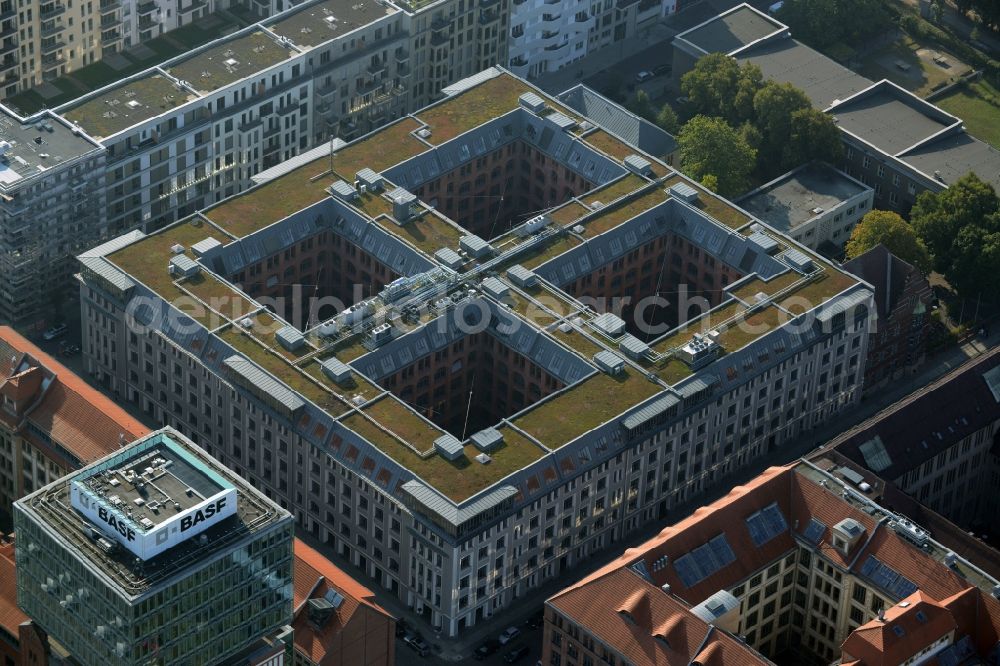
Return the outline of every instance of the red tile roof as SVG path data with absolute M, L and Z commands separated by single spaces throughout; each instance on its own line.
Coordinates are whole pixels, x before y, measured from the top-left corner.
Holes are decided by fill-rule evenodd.
M 746 664 L 752 665 L 769 663 L 727 634 L 713 628 L 689 611 L 683 603 L 652 584 L 630 569 L 618 567 L 590 580 L 585 586 L 573 586 L 549 600 L 551 606 L 574 622 L 587 628 L 590 633 L 604 644 L 611 646 L 631 663 L 653 666 L 671 666 L 697 663 L 706 666 Z
M 17 606 L 16 577 L 15 571 L 14 546 L 12 542 L 0 543 L 0 625 L 12 636 L 17 637 L 19 633 L 18 626 L 29 619 Z
M 31 372 L 22 372 L 15 378 L 7 378 L 7 383 L 14 379 L 20 390 L 27 386 L 24 379 L 31 377 L 28 381 L 36 391 L 41 387 L 43 375 L 54 376 L 54 380 L 45 388 L 40 400 L 27 414 L 27 420 L 50 435 L 51 439 L 75 456 L 79 461 L 67 461 L 76 464 L 86 464 L 118 449 L 120 435 L 124 434 L 129 442 L 149 432 L 148 428 L 130 415 L 102 393 L 91 387 L 67 368 L 9 327 L 0 325 L 0 341 L 23 354 L 38 369 Z
M 827 559 L 858 576 L 871 555 L 914 583 L 919 590 L 912 603 L 928 605 L 924 612 L 932 622 L 959 626 L 961 635 L 973 635 L 980 654 L 987 655 L 1000 638 L 1000 601 L 978 588 L 929 553 L 905 541 L 888 526 L 841 496 L 842 487 L 834 481 L 823 486 L 808 463 L 798 463 L 769 469 L 745 486 L 736 487 L 722 499 L 698 510 L 639 547 L 625 552 L 622 556 L 551 598 L 548 603 L 595 633 L 597 637 L 632 660 L 639 654 L 651 655 L 650 642 L 658 629 L 677 632 L 674 618 L 680 611 L 686 631 L 695 626 L 695 616 L 686 610 L 720 590 L 732 588 L 796 548 L 796 540 L 814 518 L 826 526 L 816 546 Z M 677 574 L 676 560 L 722 533 L 735 555 L 735 560 L 688 587 Z M 929 644 L 941 637 L 936 623 L 912 630 L 922 638 L 903 641 L 874 636 L 873 626 L 851 641 L 858 653 L 850 652 L 850 656 L 872 666 L 871 650 L 881 647 L 889 663 L 927 637 Z M 775 503 L 789 527 L 758 546 L 752 539 L 745 518 Z M 856 521 L 866 530 L 846 554 L 831 545 L 830 529 L 847 517 Z M 640 633 L 622 628 L 625 616 L 624 611 L 647 629 Z M 937 619 L 943 606 L 950 604 L 955 610 L 946 612 L 948 621 Z M 902 624 L 917 616 L 894 611 Z M 734 646 L 747 652 L 753 660 L 760 657 L 733 639 Z M 636 663 L 674 663 L 665 657 Z M 659 588 L 669 583 L 669 595 Z
M 884 611 L 884 619 L 874 619 L 858 628 L 848 636 L 842 647 L 844 653 L 863 662 L 867 666 L 893 666 L 904 662 L 957 629 L 957 623 L 950 610 L 923 592 L 919 591 Z
M 296 538 L 294 542 L 293 585 L 293 602 L 295 618 L 293 623 L 295 646 L 315 663 L 322 663 L 335 642 L 337 634 L 344 630 L 359 611 L 367 608 L 386 616 L 391 615 L 376 603 L 372 592 L 346 573 L 317 551 Z M 345 598 L 340 606 L 321 628 L 309 622 L 305 606 L 309 598 L 321 598 L 331 589 Z

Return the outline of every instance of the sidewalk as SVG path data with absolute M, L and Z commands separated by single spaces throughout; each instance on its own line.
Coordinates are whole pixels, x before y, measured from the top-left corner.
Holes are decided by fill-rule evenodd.
M 472 651 L 487 638 L 492 638 L 506 626 L 519 625 L 543 607 L 544 601 L 568 585 L 617 558 L 626 550 L 636 546 L 651 538 L 666 526 L 682 519 L 698 508 L 714 501 L 728 492 L 732 487 L 746 483 L 771 466 L 786 464 L 803 456 L 835 436 L 862 423 L 909 394 L 959 366 L 970 358 L 981 354 L 1000 343 L 1000 330 L 984 340 L 975 339 L 930 358 L 921 370 L 872 397 L 865 398 L 854 408 L 821 427 L 805 434 L 795 446 L 787 446 L 755 460 L 749 465 L 724 479 L 720 483 L 672 509 L 664 519 L 654 521 L 643 528 L 612 544 L 606 549 L 575 565 L 567 577 L 549 581 L 520 598 L 514 606 L 494 614 L 488 621 L 466 629 L 455 639 L 438 638 L 430 624 L 395 599 L 378 599 L 396 617 L 404 618 L 410 627 L 420 632 L 429 643 L 438 645 L 442 650 L 435 656 L 443 662 L 459 662 L 467 660 Z

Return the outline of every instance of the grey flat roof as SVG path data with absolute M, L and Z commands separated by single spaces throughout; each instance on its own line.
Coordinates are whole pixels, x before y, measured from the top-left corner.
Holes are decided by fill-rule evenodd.
M 748 6 L 742 5 L 727 13 L 716 17 L 677 36 L 707 53 L 721 52 L 729 54 L 785 28 L 785 26 Z
M 838 120 L 838 125 L 887 154 L 894 155 L 928 138 L 952 124 L 944 116 L 934 117 L 918 107 L 916 102 L 883 85 L 881 88 L 835 107 L 832 112 Z
M 950 185 L 970 171 L 974 172 L 983 180 L 991 183 L 996 189 L 1000 190 L 1000 151 L 986 143 L 967 134 L 963 133 L 941 138 L 901 155 L 902 160 L 930 177 L 935 177 L 935 172 L 940 172 L 940 180 Z
M 64 162 L 101 149 L 82 135 L 77 135 L 62 122 L 48 114 L 43 115 L 30 124 L 23 124 L 19 118 L 0 106 L 0 141 L 11 144 L 0 162 L 0 188 L 8 189 L 16 188 L 18 182 Z
M 825 164 L 809 164 L 786 174 L 754 191 L 738 202 L 743 209 L 781 231 L 787 232 L 820 214 L 812 212 L 818 207 L 826 211 L 851 198 L 869 189 L 835 168 Z
M 837 63 L 831 59 L 791 38 L 786 38 L 754 46 L 738 55 L 739 62 L 750 62 L 759 66 L 765 78 L 779 82 L 787 82 L 804 91 L 817 109 L 826 109 L 837 100 L 842 100 L 871 86 L 872 82 Z

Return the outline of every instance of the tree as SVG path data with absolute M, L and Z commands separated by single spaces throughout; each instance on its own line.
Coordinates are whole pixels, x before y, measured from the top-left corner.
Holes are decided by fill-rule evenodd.
M 778 83 L 768 80 L 756 93 L 753 100 L 756 124 L 761 136 L 759 155 L 759 170 L 761 174 L 776 175 L 787 170 L 784 154 L 791 132 L 792 113 L 811 108 L 811 103 L 803 91 L 788 83 Z
M 677 134 L 679 127 L 679 122 L 676 113 L 669 104 L 665 103 L 656 116 L 655 124 L 668 133 L 673 135 Z
M 839 43 L 856 45 L 888 28 L 892 23 L 883 0 L 785 0 L 778 14 L 778 18 L 790 27 L 793 35 L 805 42 L 820 49 Z
M 935 267 L 946 274 L 953 269 L 956 257 L 953 251 L 953 246 L 961 231 L 969 227 L 986 227 L 988 231 L 998 230 L 988 228 L 1000 207 L 1000 201 L 992 186 L 970 173 L 939 193 L 924 192 L 919 195 L 910 215 L 914 228 L 934 258 Z
M 657 114 L 648 94 L 645 90 L 639 89 L 629 104 L 628 107 L 633 113 L 649 121 L 655 121 Z
M 843 153 L 843 146 L 840 130 L 831 116 L 817 109 L 807 108 L 793 112 L 790 119 L 790 132 L 785 143 L 781 161 L 782 171 L 789 170 L 807 162 L 816 160 L 836 164 L 840 163 Z
M 747 191 L 756 159 L 756 150 L 746 142 L 740 133 L 722 119 L 703 116 L 696 116 L 683 126 L 678 139 L 682 170 L 695 180 L 702 182 L 711 175 L 716 179 L 718 194 L 727 197 L 732 197 Z
M 961 229 L 955 239 L 951 250 L 951 264 L 945 272 L 949 282 L 959 294 L 975 298 L 984 297 L 988 301 L 996 301 L 996 295 L 1000 290 L 1000 252 L 1000 231 L 991 232 L 983 227 L 969 226 Z M 995 214 L 991 224 L 994 228 L 1000 226 L 1000 219 Z
M 872 210 L 865 215 L 853 231 L 845 249 L 848 258 L 853 259 L 880 244 L 884 245 L 892 254 L 913 265 L 926 274 L 931 269 L 931 261 L 928 251 L 911 226 L 896 213 L 888 211 Z
M 695 114 L 721 117 L 734 126 L 753 118 L 753 98 L 762 85 L 763 76 L 758 66 L 748 63 L 741 65 L 731 58 L 721 53 L 705 55 L 697 61 L 694 68 L 682 77 L 681 88 Z

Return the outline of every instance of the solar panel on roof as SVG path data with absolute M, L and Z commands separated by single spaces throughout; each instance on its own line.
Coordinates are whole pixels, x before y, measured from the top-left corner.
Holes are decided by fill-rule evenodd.
M 706 543 L 674 561 L 675 570 L 685 586 L 690 587 L 735 561 L 735 555 L 727 541 L 724 534 L 720 534 Z
M 808 542 L 814 545 L 818 543 L 826 529 L 826 525 L 812 517 L 802 534 L 803 538 Z
M 745 521 L 752 539 L 757 547 L 761 546 L 788 529 L 786 520 L 776 502 L 747 517 Z
M 868 578 L 873 582 L 891 595 L 899 599 L 907 597 L 918 589 L 914 583 L 870 554 L 868 558 L 863 564 L 860 573 Z

